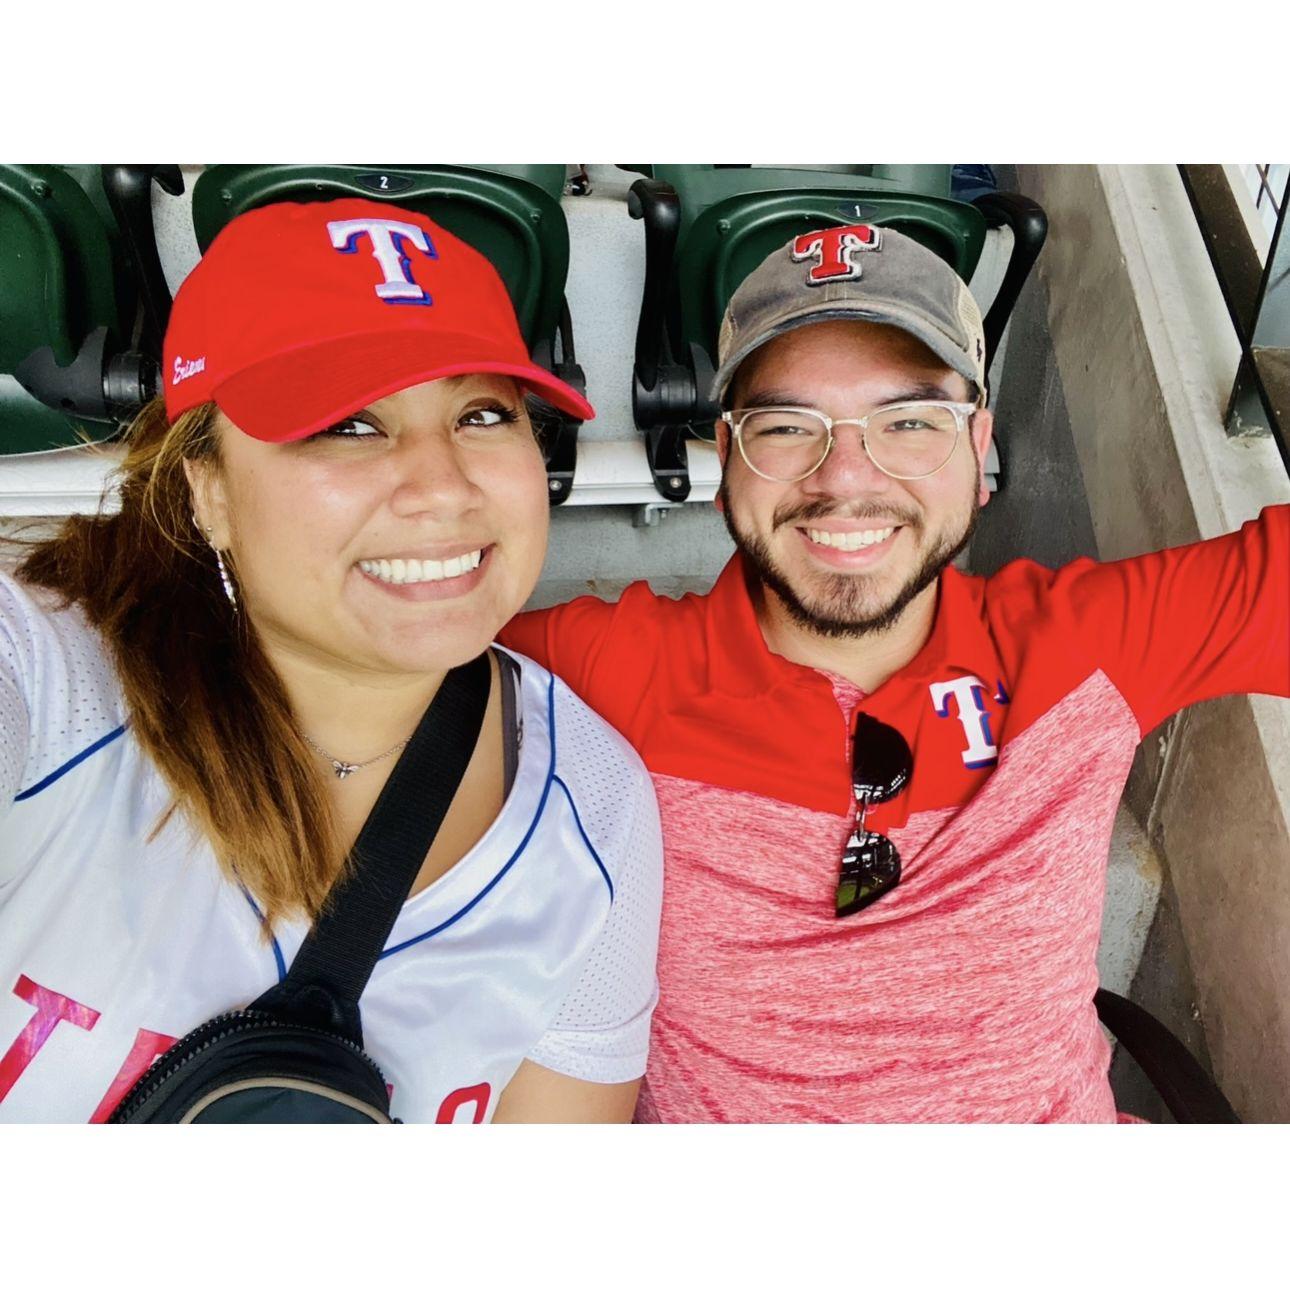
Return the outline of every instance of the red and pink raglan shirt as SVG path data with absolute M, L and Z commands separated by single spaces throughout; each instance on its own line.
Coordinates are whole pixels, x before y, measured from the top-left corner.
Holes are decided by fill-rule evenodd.
M 589 598 L 515 619 L 501 639 L 550 667 L 637 746 L 655 782 L 664 827 L 665 885 L 651 1056 L 638 1118 L 667 1121 L 1114 1121 L 1108 1049 L 1093 1008 L 1106 861 L 1114 818 L 1135 749 L 1144 734 L 1187 704 L 1237 691 L 1290 695 L 1290 506 L 1274 507 L 1224 538 L 1112 563 L 1080 560 L 1055 572 L 1021 560 L 986 578 L 944 572 L 933 633 L 916 659 L 872 693 L 769 652 L 759 630 L 740 557 L 732 559 L 709 594 L 668 601 L 635 583 L 615 605 Z M 857 709 L 900 729 L 915 754 L 910 787 L 869 814 L 866 825 L 893 838 L 904 864 L 900 885 L 858 915 L 834 918 L 834 889 L 852 818 L 849 739 Z

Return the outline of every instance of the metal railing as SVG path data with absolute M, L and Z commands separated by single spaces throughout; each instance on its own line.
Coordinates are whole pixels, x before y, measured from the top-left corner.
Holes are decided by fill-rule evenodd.
M 1224 422 L 1229 436 L 1271 434 L 1289 473 L 1290 451 L 1286 441 L 1290 426 L 1290 238 L 1285 229 L 1289 179 L 1276 206 L 1277 218 L 1266 262 L 1262 264 L 1222 165 L 1181 165 L 1179 169 L 1241 347 L 1241 358 Z M 1267 182 L 1266 168 L 1261 177 Z
M 1273 225 L 1280 214 L 1285 204 L 1283 191 L 1282 198 L 1279 202 L 1269 174 L 1273 167 L 1269 164 L 1254 164 L 1254 197 L 1255 209 L 1266 218 L 1266 211 L 1271 211 Z

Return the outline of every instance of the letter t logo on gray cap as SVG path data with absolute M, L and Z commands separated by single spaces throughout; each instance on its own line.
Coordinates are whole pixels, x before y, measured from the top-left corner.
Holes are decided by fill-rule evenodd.
M 737 368 L 749 355 L 775 337 L 810 323 L 848 319 L 893 325 L 913 335 L 956 372 L 974 384 L 978 399 L 985 391 L 985 350 L 981 311 L 964 282 L 946 262 L 911 238 L 894 230 L 867 224 L 826 228 L 798 236 L 768 256 L 734 292 L 723 319 L 718 342 L 718 368 L 710 395 L 720 403 Z

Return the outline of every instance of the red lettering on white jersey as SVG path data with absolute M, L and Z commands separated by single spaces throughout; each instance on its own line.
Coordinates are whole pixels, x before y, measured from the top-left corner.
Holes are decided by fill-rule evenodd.
M 99 1019 L 99 1012 L 34 982 L 25 975 L 20 975 L 12 992 L 36 1009 L 36 1013 L 16 1037 L 0 1060 L 0 1102 L 4 1099 L 60 1022 L 67 1021 L 87 1031 L 92 1029 Z
M 475 1102 L 475 1109 L 473 1123 L 478 1124 L 483 1123 L 491 1094 L 491 1086 L 487 1082 L 455 1090 L 448 1095 L 440 1105 L 436 1118 L 436 1123 L 454 1123 L 457 1110 L 468 1103 Z
M 91 1118 L 89 1123 L 105 1123 L 125 1095 L 156 1058 L 164 1053 L 177 1042 L 175 1037 L 140 1028 L 130 1051 L 118 1073 Z

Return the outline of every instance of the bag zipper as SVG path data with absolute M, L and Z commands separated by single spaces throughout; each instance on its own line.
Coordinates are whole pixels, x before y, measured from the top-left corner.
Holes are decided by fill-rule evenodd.
M 162 1071 L 145 1071 L 136 1085 L 120 1102 L 110 1118 L 115 1119 L 133 1113 L 143 1101 L 152 1096 L 196 1058 L 220 1039 L 253 1028 L 269 1028 L 286 1029 L 323 1036 L 339 1044 L 363 1060 L 384 1086 L 384 1074 L 363 1048 L 333 1031 L 282 1020 L 270 1013 L 247 1010 L 239 1010 L 219 1015 L 193 1030 L 171 1049 L 157 1058 L 157 1064 L 167 1067 Z

